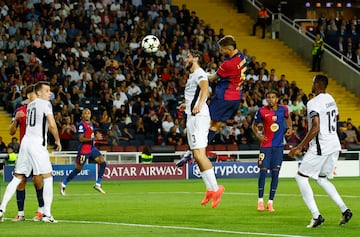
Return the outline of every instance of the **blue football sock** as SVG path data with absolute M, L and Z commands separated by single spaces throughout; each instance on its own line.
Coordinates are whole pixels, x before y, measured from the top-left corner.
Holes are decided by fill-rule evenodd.
M 264 194 L 265 181 L 267 170 L 260 170 L 260 172 L 258 180 L 258 196 L 259 198 L 263 198 Z
M 26 193 L 25 194 L 25 189 L 23 190 L 16 190 L 16 195 L 17 201 L 18 211 L 24 211 L 24 204 Z
M 76 169 L 75 168 L 63 182 L 64 185 L 68 185 L 66 184 L 68 183 L 82 171 L 77 169 Z
M 39 207 L 44 207 L 43 191 L 43 188 L 39 189 L 35 188 L 36 189 L 36 193 Z
M 213 139 L 214 139 L 216 132 L 217 131 L 209 130 L 208 135 L 208 144 L 210 144 Z
M 98 178 L 96 182 L 96 183 L 101 184 L 102 179 L 106 166 L 106 162 L 103 162 L 99 164 L 100 167 L 98 173 Z
M 279 170 L 272 170 L 272 174 L 271 187 L 269 198 L 269 200 L 274 200 L 275 195 L 277 188 L 278 184 Z

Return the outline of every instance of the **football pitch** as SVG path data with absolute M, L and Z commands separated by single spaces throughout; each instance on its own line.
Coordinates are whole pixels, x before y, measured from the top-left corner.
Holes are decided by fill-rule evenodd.
M 225 185 L 225 192 L 221 202 L 217 208 L 212 209 L 210 203 L 206 206 L 200 205 L 205 189 L 201 180 L 124 181 L 103 182 L 103 188 L 107 193 L 103 196 L 92 189 L 93 183 L 74 181 L 67 186 L 67 196 L 63 197 L 59 194 L 58 183 L 54 183 L 54 197 L 52 213 L 59 222 L 55 224 L 34 222 L 30 219 L 35 215 L 37 203 L 32 183 L 27 185 L 25 209 L 26 221 L 17 223 L 10 221 L 17 213 L 15 196 L 8 205 L 5 222 L 0 224 L 0 236 L 8 237 L 15 236 L 70 236 L 79 237 L 100 236 L 153 237 L 178 237 L 182 236 L 195 237 L 204 236 L 209 237 L 222 236 L 226 237 L 237 236 L 286 236 L 290 237 L 321 236 L 359 236 L 360 226 L 359 214 L 360 204 L 359 178 L 342 178 L 338 177 L 333 180 L 344 201 L 353 212 L 353 218 L 349 223 L 342 227 L 338 225 L 341 215 L 338 208 L 314 181 L 311 182 L 321 214 L 325 217 L 325 222 L 322 226 L 312 229 L 306 228 L 311 216 L 302 199 L 294 179 L 280 178 L 279 186 L 274 204 L 275 212 L 257 212 L 257 179 L 253 178 L 245 179 L 219 179 L 219 184 Z M 267 201 L 270 179 L 267 178 L 265 202 Z M 1 182 L 1 199 L 7 183 Z

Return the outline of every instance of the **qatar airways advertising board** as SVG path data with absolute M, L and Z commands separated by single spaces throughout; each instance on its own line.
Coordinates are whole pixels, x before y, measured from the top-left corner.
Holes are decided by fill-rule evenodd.
M 103 176 L 103 180 L 152 180 L 173 179 L 186 179 L 186 166 L 181 168 L 177 168 L 174 163 L 154 163 L 150 164 L 108 164 L 106 168 Z

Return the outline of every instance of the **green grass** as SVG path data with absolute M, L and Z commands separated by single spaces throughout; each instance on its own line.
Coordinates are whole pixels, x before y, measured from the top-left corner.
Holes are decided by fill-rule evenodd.
M 219 179 L 219 183 L 223 184 L 226 189 L 221 202 L 217 208 L 212 209 L 209 204 L 204 207 L 199 204 L 204 194 L 204 185 L 201 180 L 132 181 L 110 182 L 104 182 L 103 187 L 108 194 L 102 195 L 92 189 L 92 183 L 86 182 L 73 182 L 68 185 L 66 198 L 59 195 L 58 184 L 54 184 L 54 199 L 52 213 L 59 223 L 55 224 L 38 223 L 30 220 L 19 223 L 14 223 L 9 220 L 16 215 L 16 199 L 12 199 L 8 206 L 5 223 L 0 223 L 0 236 L 85 236 L 132 236 L 157 236 L 175 237 L 186 236 L 192 237 L 203 236 L 211 237 L 220 236 L 339 236 L 359 236 L 360 222 L 358 217 L 360 208 L 359 178 L 336 178 L 334 182 L 347 205 L 353 210 L 354 216 L 350 223 L 343 227 L 338 226 L 340 215 L 339 209 L 313 181 L 311 183 L 314 189 L 318 205 L 322 214 L 326 220 L 324 224 L 318 228 L 312 229 L 304 228 L 310 220 L 311 216 L 302 199 L 294 179 L 281 179 L 274 204 L 275 212 L 271 213 L 266 212 L 260 213 L 256 211 L 257 203 L 257 179 Z M 27 218 L 32 218 L 36 210 L 36 201 L 34 188 L 28 183 L 25 209 Z M 6 184 L 1 183 L 1 195 L 3 194 Z M 266 193 L 268 193 L 270 179 L 267 179 Z

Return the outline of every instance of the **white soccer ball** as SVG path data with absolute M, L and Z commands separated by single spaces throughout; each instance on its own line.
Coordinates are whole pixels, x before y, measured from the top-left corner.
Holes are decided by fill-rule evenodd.
M 143 38 L 141 45 L 143 49 L 146 53 L 155 53 L 160 47 L 160 40 L 154 35 L 148 35 Z

